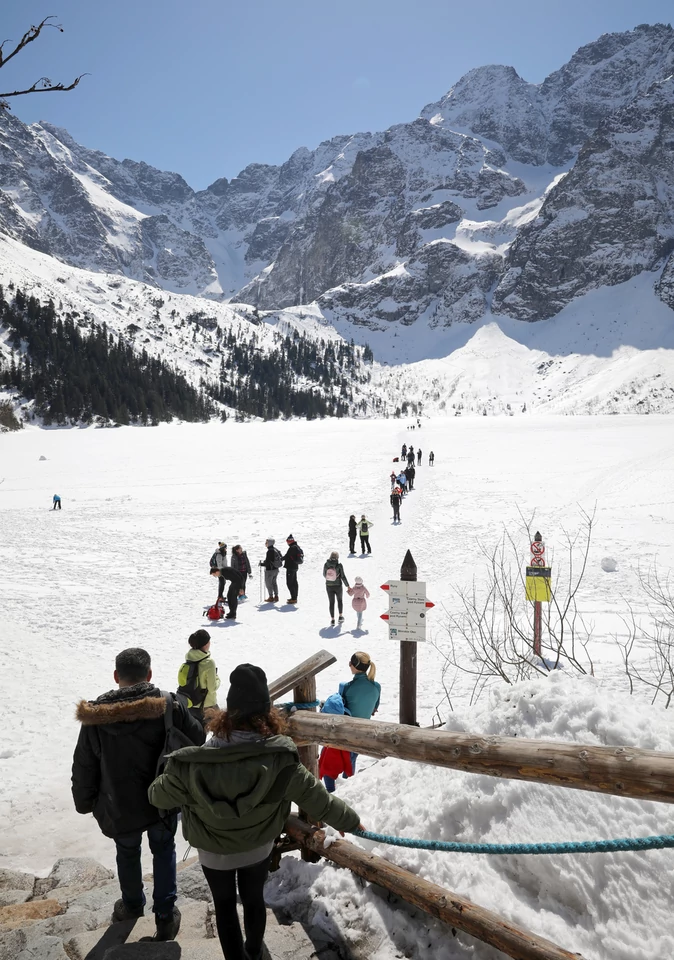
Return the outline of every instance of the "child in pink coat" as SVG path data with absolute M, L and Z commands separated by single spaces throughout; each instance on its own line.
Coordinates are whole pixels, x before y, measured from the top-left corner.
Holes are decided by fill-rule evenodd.
M 353 597 L 352 606 L 357 614 L 357 625 L 356 629 L 360 630 L 362 627 L 362 621 L 363 613 L 367 606 L 366 598 L 369 598 L 370 594 L 364 584 L 361 576 L 355 577 L 354 586 L 348 588 L 348 594 Z

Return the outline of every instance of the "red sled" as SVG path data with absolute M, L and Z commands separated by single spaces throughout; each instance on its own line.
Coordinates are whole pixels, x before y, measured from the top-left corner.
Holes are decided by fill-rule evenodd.
M 399 457 L 395 457 L 392 462 L 399 462 Z
M 222 601 L 218 600 L 215 604 L 204 610 L 204 614 L 209 620 L 214 621 L 221 620 L 224 616 L 224 605 Z

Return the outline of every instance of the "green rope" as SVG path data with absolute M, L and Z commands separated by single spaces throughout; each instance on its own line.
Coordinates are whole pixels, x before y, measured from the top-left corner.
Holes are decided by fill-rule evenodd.
M 292 710 L 293 708 L 297 710 L 308 710 L 316 707 L 320 705 L 319 699 L 314 701 L 305 703 L 296 703 L 292 702 L 277 704 L 275 706 L 288 711 Z
M 365 831 L 348 831 L 359 837 L 376 842 L 407 848 L 448 852 L 482 854 L 550 854 L 595 853 L 672 848 L 674 844 L 674 836 L 667 835 L 607 840 L 550 843 L 546 842 L 527 844 L 522 843 L 502 844 L 467 843 L 403 838 Z

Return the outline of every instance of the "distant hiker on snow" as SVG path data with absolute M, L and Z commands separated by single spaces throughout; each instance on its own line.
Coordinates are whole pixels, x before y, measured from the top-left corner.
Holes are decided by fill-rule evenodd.
M 59 509 L 60 511 L 61 507 L 61 499 L 59 495 L 58 494 L 54 494 L 53 499 L 53 510 Z
M 222 541 L 218 543 L 218 547 L 209 561 L 211 574 L 215 570 L 220 570 L 227 565 L 227 545 Z M 219 577 L 219 586 L 218 599 L 222 599 L 224 592 L 224 577 Z
M 262 960 L 266 915 L 264 891 L 274 839 L 282 833 L 293 802 L 314 821 L 324 821 L 340 831 L 363 829 L 358 814 L 342 800 L 329 795 L 321 783 L 301 764 L 295 744 L 286 734 L 287 724 L 280 711 L 272 707 L 264 670 L 252 664 L 240 664 L 231 674 L 226 711 L 218 711 L 208 726 L 213 736 L 204 748 L 177 751 L 168 762 L 165 773 L 152 784 L 149 793 L 151 801 L 161 809 L 181 806 L 184 837 L 196 850 L 214 902 L 218 935 L 226 958 Z M 237 885 L 243 909 L 245 946 L 237 912 Z
M 395 471 L 393 470 L 390 475 L 391 489 L 393 490 L 396 485 L 397 481 L 397 477 Z
M 434 465 L 434 453 L 432 450 L 429 455 L 429 465 Z
M 403 443 L 401 450 L 401 457 L 400 459 L 404 461 L 406 459 L 407 453 L 407 445 Z
M 238 597 L 243 581 L 242 577 L 239 571 L 230 566 L 225 566 L 219 569 L 216 568 L 211 570 L 211 574 L 218 577 L 219 585 L 219 594 L 218 599 L 222 599 L 222 593 L 224 582 L 226 580 L 230 582 L 230 586 L 227 592 L 226 598 L 229 610 L 224 619 L 235 619 L 238 605 Z
M 396 486 L 390 496 L 390 502 L 393 508 L 393 518 L 394 522 L 400 522 L 400 507 L 402 498 L 402 494 L 400 488 Z
M 401 471 L 397 477 L 397 482 L 401 489 L 401 496 L 404 497 L 407 491 L 407 477 L 405 472 Z
M 286 540 L 288 547 L 287 553 L 283 556 L 283 560 L 286 571 L 286 583 L 290 596 L 287 602 L 291 604 L 297 604 L 298 600 L 298 584 L 297 573 L 299 565 L 303 563 L 304 555 L 302 548 L 298 545 L 291 533 Z
M 178 685 L 177 694 L 185 697 L 190 713 L 203 724 L 205 710 L 218 706 L 216 692 L 220 685 L 220 681 L 215 664 L 210 655 L 210 634 L 204 629 L 199 629 L 188 638 L 189 648 L 185 661 L 178 671 Z
M 408 466 L 414 463 L 415 456 L 414 455 L 413 448 L 410 448 L 410 450 L 408 453 L 407 458 L 407 462 Z
M 349 547 L 349 554 L 355 554 L 355 546 L 357 534 L 357 524 L 355 515 L 350 515 L 348 525 Z
M 177 825 L 176 804 L 168 804 L 161 812 L 148 801 L 148 788 L 157 775 L 158 764 L 167 746 L 167 732 L 164 715 L 170 698 L 173 728 L 195 745 L 204 744 L 204 728 L 188 711 L 183 701 L 172 694 L 165 694 L 153 685 L 150 655 L 142 648 L 129 648 L 117 655 L 113 680 L 119 686 L 91 701 L 81 700 L 76 711 L 76 718 L 82 725 L 74 754 L 72 770 L 72 793 L 77 813 L 93 814 L 103 834 L 115 840 L 117 869 L 122 896 L 114 904 L 112 921 L 126 921 L 143 916 L 145 903 L 141 861 L 142 836 L 146 832 L 153 856 L 153 909 L 156 927 L 155 939 L 161 941 L 174 940 L 180 926 L 180 912 L 176 907 L 176 855 L 174 837 Z
M 278 577 L 278 572 L 283 563 L 283 558 L 281 553 L 275 546 L 275 538 L 269 538 L 264 542 L 267 549 L 265 559 L 258 564 L 264 568 L 265 572 L 264 576 L 267 595 L 265 602 L 269 603 L 278 602 L 279 598 L 277 581 Z
M 417 451 L 417 465 L 421 465 L 422 461 L 422 450 L 419 448 Z
M 331 625 L 335 624 L 334 612 L 335 608 L 335 598 L 337 602 L 339 616 L 339 623 L 344 622 L 343 609 L 343 594 L 342 585 L 346 586 L 348 590 L 350 587 L 342 566 L 339 560 L 339 555 L 337 551 L 332 551 L 323 568 L 323 572 L 329 604 L 329 611 L 331 619 Z
M 363 614 L 367 606 L 366 598 L 370 596 L 369 590 L 365 587 L 362 576 L 355 577 L 354 586 L 348 588 L 347 592 L 352 598 L 352 606 L 357 615 L 357 622 L 356 629 L 361 631 Z
M 414 484 L 416 472 L 414 465 L 414 461 L 408 466 L 405 472 L 408 479 L 408 485 L 410 490 L 414 490 Z
M 361 555 L 365 555 L 366 551 L 369 555 L 371 552 L 371 548 L 369 540 L 369 530 L 373 524 L 371 521 L 367 520 L 365 515 L 362 515 L 359 524 L 359 530 L 361 546 Z
M 239 592 L 239 599 L 247 599 L 246 592 L 246 582 L 247 578 L 251 573 L 251 566 L 246 551 L 245 552 L 239 543 L 233 547 L 231 558 L 231 564 L 240 574 L 242 578 L 242 585 Z

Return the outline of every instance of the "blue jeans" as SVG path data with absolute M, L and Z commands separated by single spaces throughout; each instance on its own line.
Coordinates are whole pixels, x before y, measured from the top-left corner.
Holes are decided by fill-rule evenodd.
M 143 832 L 147 832 L 150 849 L 153 855 L 153 912 L 159 916 L 171 915 L 177 896 L 176 869 L 176 855 L 174 838 L 177 826 L 177 816 L 171 814 L 165 818 L 165 822 L 160 821 L 143 831 L 136 831 L 115 837 L 117 870 L 123 902 L 131 909 L 140 910 L 146 903 L 142 880 L 141 849 Z
M 325 787 L 328 793 L 334 793 L 336 788 L 335 779 L 329 776 L 324 775 L 323 779 L 324 781 Z

